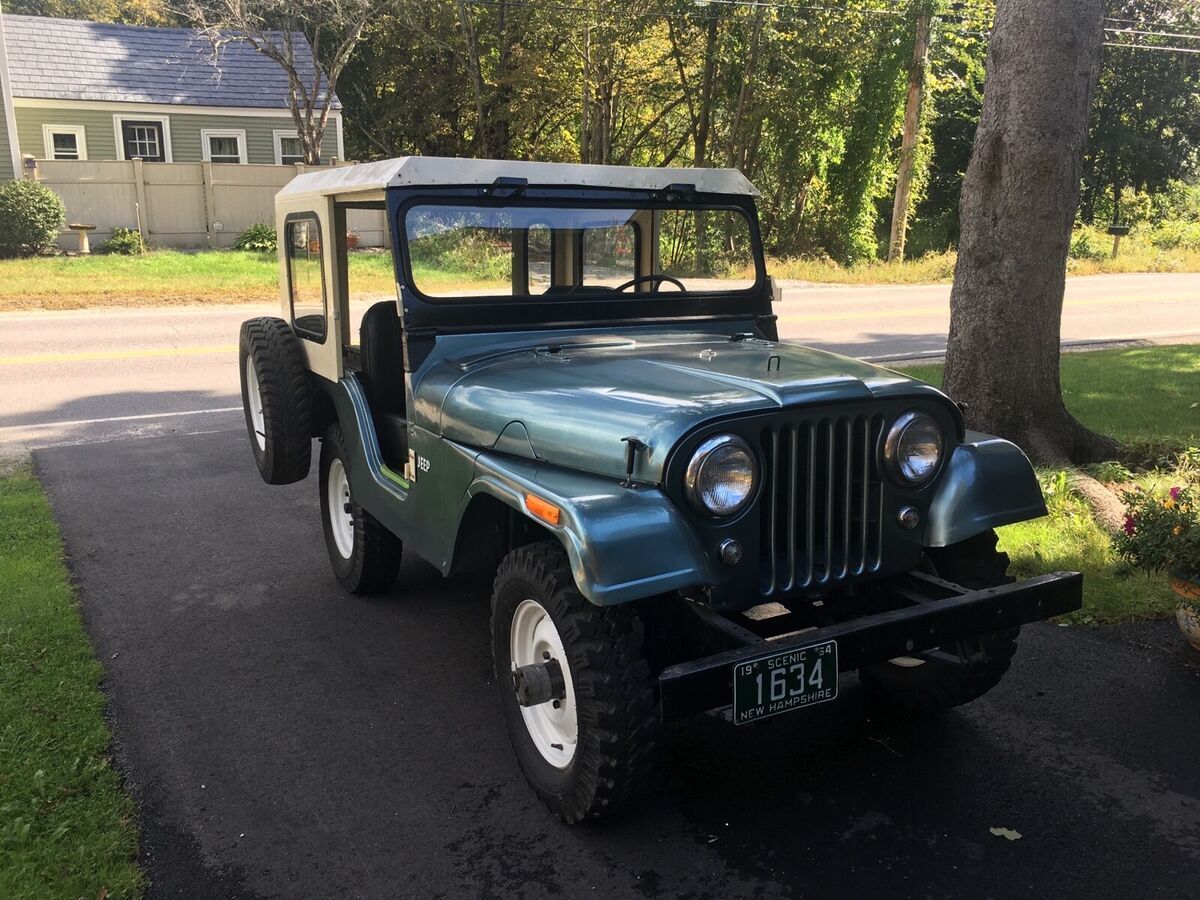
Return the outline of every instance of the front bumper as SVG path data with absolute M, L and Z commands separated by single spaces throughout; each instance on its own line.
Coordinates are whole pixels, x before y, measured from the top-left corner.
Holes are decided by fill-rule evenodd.
M 836 640 L 840 672 L 901 656 L 915 655 L 964 640 L 1077 610 L 1082 607 L 1082 575 L 1078 573 L 1053 573 L 1002 586 L 972 591 L 929 575 L 909 573 L 910 584 L 896 591 L 909 606 L 773 638 L 763 637 L 708 610 L 693 605 L 693 612 L 703 620 L 704 627 L 731 649 L 664 669 L 659 677 L 661 717 L 667 721 L 731 704 L 734 666 L 771 653 L 782 653 Z

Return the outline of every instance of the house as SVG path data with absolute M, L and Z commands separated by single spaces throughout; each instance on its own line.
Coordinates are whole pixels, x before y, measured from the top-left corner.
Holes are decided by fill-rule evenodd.
M 0 123 L 0 179 L 18 176 L 26 158 L 57 160 L 127 160 L 285 165 L 303 161 L 288 101 L 288 79 L 282 68 L 244 43 L 226 44 L 214 60 L 209 41 L 193 29 L 136 26 L 18 15 L 0 15 L 0 87 L 4 114 Z M 323 162 L 344 158 L 341 108 L 335 97 L 322 147 Z M 309 80 L 314 66 L 307 42 L 297 35 L 297 46 L 306 56 Z

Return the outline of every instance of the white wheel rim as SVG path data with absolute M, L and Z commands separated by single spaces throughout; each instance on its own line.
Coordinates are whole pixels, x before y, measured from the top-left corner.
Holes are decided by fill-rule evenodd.
M 260 451 L 265 451 L 266 447 L 265 432 L 265 421 L 259 383 L 252 357 L 247 356 L 245 365 L 246 369 L 247 399 L 249 406 L 251 421 L 258 447 Z
M 354 528 L 353 515 L 347 509 L 351 501 L 349 483 L 345 468 L 341 460 L 335 458 L 330 465 L 327 482 L 328 515 L 334 540 L 340 555 L 345 559 L 351 559 L 354 547 Z
M 526 665 L 539 664 L 552 659 L 559 662 L 565 685 L 565 697 L 556 704 L 552 701 L 529 707 L 520 707 L 527 730 L 535 746 L 548 763 L 559 769 L 566 768 L 574 758 L 578 741 L 578 725 L 572 676 L 560 636 L 550 616 L 540 604 L 530 598 L 521 602 L 514 612 L 510 638 L 510 653 L 513 670 Z

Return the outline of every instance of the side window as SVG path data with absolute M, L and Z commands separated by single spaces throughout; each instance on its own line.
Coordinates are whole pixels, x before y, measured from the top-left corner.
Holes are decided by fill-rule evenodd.
M 322 237 L 319 223 L 315 217 L 305 216 L 291 219 L 285 225 L 290 301 L 294 328 L 300 336 L 323 344 L 326 334 L 325 289 L 322 261 Z
M 582 236 L 582 284 L 614 287 L 636 277 L 637 234 L 633 224 L 626 223 L 619 225 L 585 229 Z

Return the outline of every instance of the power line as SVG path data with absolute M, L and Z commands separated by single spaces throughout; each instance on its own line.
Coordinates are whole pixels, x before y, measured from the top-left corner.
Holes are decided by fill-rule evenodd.
M 1193 54 L 1200 54 L 1200 48 L 1186 48 L 1147 44 L 1122 43 L 1116 42 L 1104 42 L 1103 46 L 1110 47 L 1117 47 L 1138 50 L 1144 50 Z
M 766 2 L 766 0 L 692 0 L 695 6 L 701 7 L 713 4 L 732 6 L 779 9 L 834 12 L 858 15 L 876 15 L 901 16 L 905 13 L 898 9 L 855 8 L 831 6 L 816 6 L 774 2 Z
M 1119 34 L 1141 35 L 1148 36 L 1170 38 L 1181 38 L 1193 40 L 1200 40 L 1200 34 L 1192 34 L 1124 29 L 1113 28 L 1105 27 L 1104 31 Z

